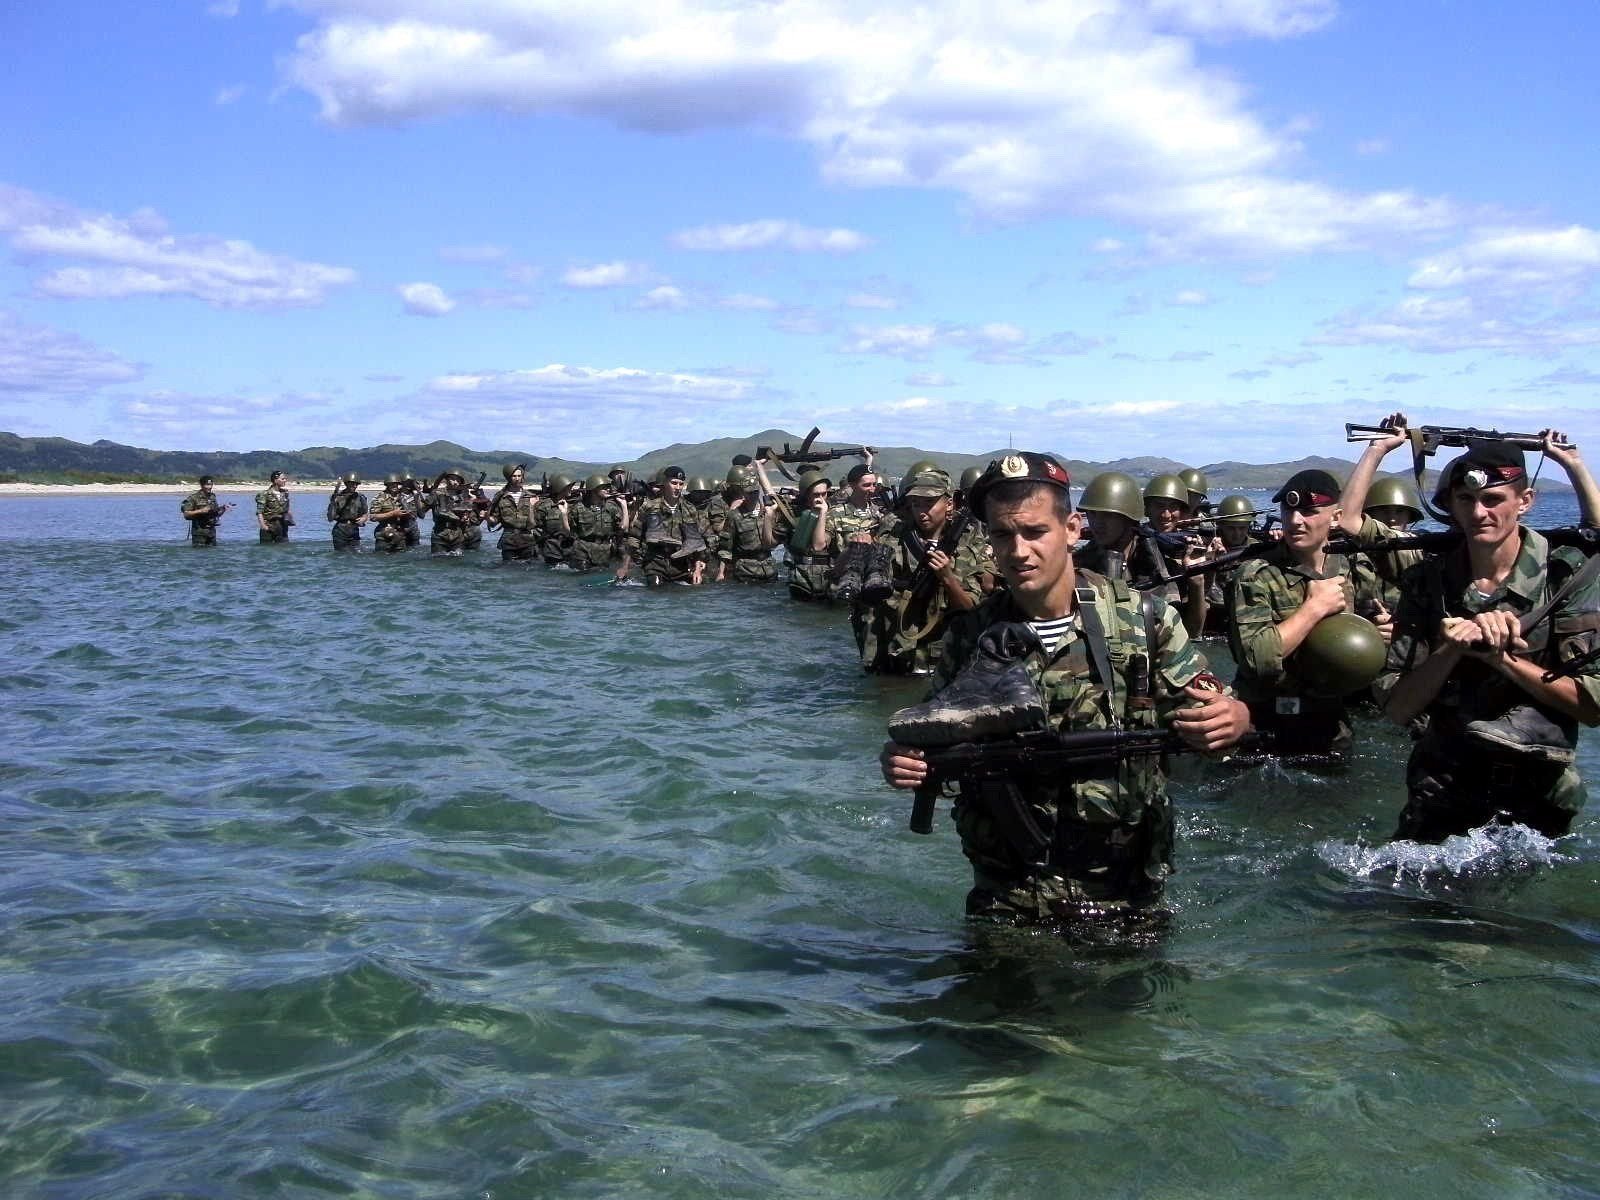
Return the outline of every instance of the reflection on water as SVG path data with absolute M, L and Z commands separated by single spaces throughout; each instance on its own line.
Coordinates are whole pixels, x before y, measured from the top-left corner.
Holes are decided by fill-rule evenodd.
M 1384 844 L 1399 808 L 1404 735 L 1369 725 L 1345 777 L 1178 766 L 1180 841 L 1170 928 L 1145 944 L 1097 946 L 962 921 L 968 873 L 947 818 L 928 839 L 906 832 L 907 799 L 880 787 L 873 762 L 886 717 L 920 686 L 859 676 L 840 613 L 793 607 L 777 592 L 614 589 L 563 573 L 499 567 L 490 553 L 449 561 L 333 556 L 318 538 L 264 550 L 239 537 L 206 554 L 138 533 L 174 519 L 176 499 L 73 502 L 81 531 L 24 530 L 26 502 L 0 502 L 7 739 L 0 753 L 0 1005 L 0 1194 L 8 1196 L 1018 1196 L 1364 1196 L 1531 1196 L 1592 1194 L 1600 927 L 1593 815 L 1555 844 L 1512 827 L 1428 847 Z M 1600 778 L 1595 736 L 1585 733 L 1579 765 Z

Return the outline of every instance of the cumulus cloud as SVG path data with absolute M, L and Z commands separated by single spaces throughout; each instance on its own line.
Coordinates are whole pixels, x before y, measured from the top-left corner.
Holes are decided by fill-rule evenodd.
M 680 0 L 642 6 L 608 2 L 577 6 L 550 0 L 484 0 L 446 7 L 433 0 L 300 0 L 317 19 L 285 66 L 289 80 L 318 99 L 324 119 L 341 124 L 386 124 L 469 110 L 575 114 L 653 132 L 742 126 L 812 146 L 826 181 L 850 187 L 930 187 L 963 194 L 983 217 L 1014 221 L 1066 213 L 1135 225 L 1149 234 L 1148 253 L 1166 255 L 1296 253 L 1395 244 L 1453 226 L 1460 215 L 1449 202 L 1404 191 L 1356 193 L 1295 176 L 1302 163 L 1296 127 L 1275 128 L 1249 110 L 1245 91 L 1226 73 L 1200 65 L 1193 38 L 1294 38 L 1322 28 L 1336 11 L 1332 0 L 1111 0 L 1077 11 L 1014 0 L 979 5 L 933 0 L 908 21 L 903 6 L 879 0 L 777 0 L 756 6 Z M 788 245 L 790 222 L 775 221 L 689 231 L 692 249 Z
M 1387 373 L 1382 382 L 1390 384 L 1408 384 L 1421 381 L 1427 377 L 1416 373 L 1398 373 Z
M 325 394 L 312 392 L 205 394 L 161 390 L 114 397 L 109 415 L 119 428 L 132 429 L 141 444 L 158 446 L 167 445 L 192 448 L 198 435 L 212 446 L 241 448 L 271 443 L 281 435 L 286 417 L 312 412 L 323 413 L 315 419 L 331 438 L 362 433 L 362 428 L 326 423 L 333 398 Z
M 87 395 L 107 386 L 135 382 L 144 375 L 144 366 L 130 362 L 67 331 L 24 323 L 15 314 L 0 310 L 0 392 L 17 396 L 62 397 Z
M 1200 307 L 1207 306 L 1215 302 L 1213 297 L 1207 291 L 1196 289 L 1184 289 L 1173 294 L 1166 302 L 1168 306 L 1179 307 Z
M 242 98 L 247 93 L 247 88 L 244 84 L 220 88 L 214 96 L 214 104 L 220 107 L 230 105 Z
M 425 282 L 415 282 L 398 286 L 397 291 L 402 300 L 405 312 L 411 315 L 426 317 L 440 317 L 452 311 L 457 304 L 436 284 Z
M 799 252 L 853 253 L 870 247 L 872 240 L 859 232 L 842 228 L 826 229 L 812 228 L 789 220 L 767 219 L 740 224 L 709 225 L 677 232 L 670 238 L 674 245 L 684 250 L 721 252 L 778 249 Z
M 124 218 L 87 212 L 20 188 L 0 185 L 0 231 L 22 261 L 59 261 L 68 263 L 35 277 L 34 288 L 40 294 L 63 299 L 101 299 L 140 296 L 190 296 L 222 309 L 263 309 L 322 305 L 331 289 L 352 283 L 357 276 L 349 269 L 293 259 L 261 251 L 248 242 L 209 235 L 173 234 L 158 213 L 144 208 Z
M 690 299 L 682 289 L 671 285 L 662 285 L 650 290 L 636 301 L 634 307 L 646 310 L 654 309 L 658 310 L 681 311 L 690 307 Z
M 641 264 L 622 261 L 614 261 L 603 263 L 572 267 L 563 273 L 562 282 L 565 286 L 576 289 L 600 289 L 639 285 L 649 282 L 652 273 Z
M 1066 330 L 1032 341 L 1026 331 L 1011 323 L 994 322 L 976 326 L 950 323 L 932 324 L 898 324 L 882 326 L 855 325 L 839 347 L 840 353 L 880 355 L 914 361 L 924 360 L 937 350 L 953 348 L 967 350 L 973 360 L 994 365 L 1044 365 L 1046 358 L 1083 354 L 1103 344 L 1101 339 L 1085 338 Z
M 1419 290 L 1469 288 L 1478 291 L 1512 292 L 1538 288 L 1566 296 L 1586 287 L 1600 270 L 1600 232 L 1577 224 L 1559 229 L 1496 229 L 1480 231 L 1462 245 L 1418 261 L 1406 285 Z
M 1336 346 L 1396 346 L 1424 353 L 1447 353 L 1470 350 L 1488 350 L 1535 356 L 1551 355 L 1572 348 L 1600 345 L 1600 323 L 1592 319 L 1575 323 L 1547 315 L 1522 316 L 1493 302 L 1466 295 L 1449 297 L 1410 296 L 1393 306 L 1377 313 L 1359 310 L 1346 311 L 1323 323 L 1323 331 L 1307 339 L 1310 344 Z

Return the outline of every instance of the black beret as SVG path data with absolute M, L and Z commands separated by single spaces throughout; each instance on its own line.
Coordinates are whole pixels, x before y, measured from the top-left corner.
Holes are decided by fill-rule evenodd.
M 1338 503 L 1341 496 L 1341 486 L 1331 474 L 1319 469 L 1305 469 L 1293 475 L 1272 498 L 1273 503 L 1283 503 L 1292 508 L 1324 507 Z
M 970 489 L 968 500 L 973 513 L 982 514 L 987 497 L 994 487 L 1009 482 L 1029 481 L 1047 484 L 1058 488 L 1067 495 L 1069 509 L 1071 505 L 1070 476 L 1057 460 L 1049 455 L 1023 451 L 1014 451 L 992 462 Z
M 1497 439 L 1470 441 L 1465 453 L 1449 464 L 1440 474 L 1432 502 L 1441 508 L 1448 504 L 1449 494 L 1456 486 L 1466 486 L 1474 490 L 1525 480 L 1526 476 L 1525 457 L 1521 447 Z

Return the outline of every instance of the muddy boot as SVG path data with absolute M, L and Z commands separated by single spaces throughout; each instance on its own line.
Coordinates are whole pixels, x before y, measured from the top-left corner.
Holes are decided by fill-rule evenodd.
M 863 543 L 849 543 L 835 566 L 832 584 L 832 597 L 840 602 L 850 604 L 855 602 L 862 588 L 866 554 L 870 547 Z
M 1534 705 L 1521 704 L 1513 707 L 1498 718 L 1470 721 L 1464 727 L 1464 734 L 1480 745 L 1547 762 L 1571 763 L 1574 758 L 1574 740 L 1568 731 Z
M 894 551 L 893 546 L 876 542 L 868 547 L 860 600 L 864 604 L 875 604 L 887 600 L 893 595 L 892 566 Z
M 1028 671 L 1024 658 L 1039 645 L 1036 635 L 1025 623 L 1000 623 L 989 628 L 979 640 L 974 655 L 947 687 L 924 703 L 904 708 L 893 714 L 887 728 L 892 741 L 914 747 L 935 747 L 1044 728 L 1046 713 L 1039 687 Z

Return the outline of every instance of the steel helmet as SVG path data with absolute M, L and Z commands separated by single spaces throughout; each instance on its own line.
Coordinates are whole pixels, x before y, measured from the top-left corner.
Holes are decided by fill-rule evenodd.
M 355 472 L 348 472 L 341 477 L 342 482 L 347 485 L 359 485 L 362 481 L 359 475 Z
M 1080 511 L 1110 513 L 1122 516 L 1136 524 L 1144 520 L 1143 498 L 1139 485 L 1131 476 L 1120 472 L 1102 472 L 1089 480 L 1077 505 Z
M 509 481 L 516 470 L 521 469 L 526 471 L 526 464 L 518 463 L 513 464 L 504 464 L 501 469 L 503 478 Z
M 589 476 L 585 479 L 583 486 L 585 491 L 592 491 L 601 490 L 611 485 L 608 476 L 596 473 Z
M 747 490 L 757 486 L 755 472 L 750 468 L 739 464 L 730 468 L 726 476 L 726 486 Z
M 963 471 L 960 477 L 959 490 L 965 495 L 983 474 L 984 469 L 976 466 L 972 466 Z
M 385 486 L 396 485 L 402 484 L 405 480 L 401 474 L 391 472 L 385 476 L 384 482 Z
M 905 471 L 904 476 L 908 478 L 926 472 L 942 470 L 932 460 L 918 460 Z
M 1169 500 L 1181 505 L 1187 510 L 1192 506 L 1188 488 L 1181 476 L 1174 474 L 1162 474 L 1154 477 L 1147 483 L 1143 491 L 1143 500 L 1147 502 L 1151 500 Z
M 1255 513 L 1254 507 L 1251 501 L 1243 495 L 1234 494 L 1226 497 L 1219 503 L 1216 513 L 1218 522 L 1233 525 L 1250 523 Z
M 820 471 L 813 470 L 803 473 L 800 477 L 797 484 L 798 493 L 804 497 L 811 489 L 820 484 L 831 485 L 829 479 Z
M 687 479 L 685 491 L 690 494 L 703 493 L 710 493 L 713 489 L 711 483 L 705 477 L 697 476 Z
M 1370 512 L 1373 508 L 1388 507 L 1402 508 L 1410 511 L 1414 520 L 1420 520 L 1424 515 L 1418 495 L 1412 482 L 1399 476 L 1382 476 L 1372 481 L 1364 505 L 1364 511 Z
M 1197 468 L 1186 468 L 1179 472 L 1179 477 L 1192 497 L 1204 500 L 1207 494 L 1207 480 L 1205 474 Z
M 571 477 L 563 473 L 559 473 L 549 477 L 546 490 L 548 494 L 559 493 L 571 487 L 574 482 Z
M 1381 636 L 1372 622 L 1354 613 L 1342 612 L 1325 617 L 1308 634 L 1294 656 L 1298 675 L 1315 693 L 1330 697 L 1344 696 L 1366 687 L 1376 679 L 1384 667 L 1387 651 Z

